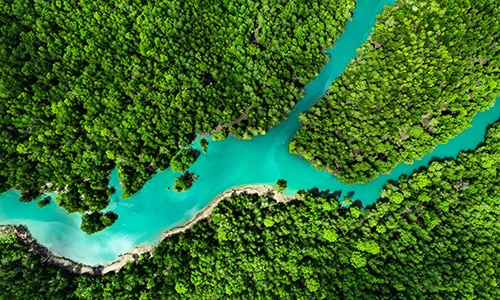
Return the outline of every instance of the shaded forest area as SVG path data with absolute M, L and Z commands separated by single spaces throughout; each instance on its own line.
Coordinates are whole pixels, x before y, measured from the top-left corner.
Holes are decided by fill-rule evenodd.
M 49 189 L 58 191 L 57 202 L 69 212 L 99 211 L 108 205 L 107 187 L 110 170 L 117 164 L 126 197 L 138 190 L 157 170 L 165 169 L 176 152 L 191 143 L 196 133 L 210 133 L 216 128 L 224 128 L 215 136 L 222 137 L 232 134 L 242 139 L 263 133 L 283 119 L 301 97 L 303 85 L 311 80 L 328 58 L 323 52 L 339 36 L 354 6 L 354 0 L 205 1 L 110 1 L 29 1 L 7 0 L 0 5 L 0 128 L 0 170 L 0 192 L 14 187 L 22 192 L 21 201 L 29 201 Z M 236 120 L 246 112 L 247 118 L 229 128 L 222 126 Z
M 398 184 L 387 184 L 375 206 L 360 211 L 357 207 L 341 208 L 336 197 L 322 197 L 306 192 L 299 192 L 295 201 L 284 204 L 264 196 L 242 194 L 222 201 L 215 209 L 209 220 L 195 224 L 191 231 L 162 241 L 151 258 L 144 254 L 136 264 L 128 264 L 120 272 L 99 277 L 72 275 L 54 267 L 44 265 L 40 257 L 33 255 L 11 235 L 3 235 L 0 239 L 0 298 L 43 299 L 225 299 L 289 299 L 500 299 L 500 254 L 500 175 L 500 127 L 497 122 L 488 132 L 486 143 L 473 152 L 461 153 L 456 160 L 435 161 L 427 168 L 408 177 L 401 178 Z
M 296 134 L 289 147 L 291 152 L 302 156 L 313 163 L 315 167 L 327 170 L 344 182 L 367 182 L 381 173 L 387 172 L 401 162 L 410 162 L 423 156 L 440 143 L 445 143 L 468 127 L 475 113 L 489 108 L 500 94 L 500 18 L 500 2 L 496 0 L 477 1 L 461 0 L 424 0 L 420 1 L 397 1 L 395 6 L 386 8 L 380 16 L 369 40 L 359 49 L 357 58 L 352 61 L 341 76 L 332 84 L 326 96 L 307 112 L 299 117 L 303 126 Z

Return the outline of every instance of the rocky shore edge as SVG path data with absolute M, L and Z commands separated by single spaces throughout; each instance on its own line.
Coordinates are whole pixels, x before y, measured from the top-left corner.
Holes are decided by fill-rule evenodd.
M 288 202 L 294 198 L 278 192 L 274 185 L 246 185 L 235 187 L 227 190 L 215 197 L 206 207 L 187 222 L 182 225 L 172 228 L 162 233 L 157 244 L 153 245 L 143 246 L 139 246 L 126 253 L 122 254 L 118 259 L 105 265 L 93 266 L 75 262 L 67 258 L 58 256 L 54 254 L 44 246 L 40 244 L 34 239 L 26 226 L 22 225 L 4 225 L 0 226 L 0 234 L 4 234 L 12 231 L 19 239 L 26 246 L 34 253 L 42 257 L 44 263 L 58 267 L 77 274 L 90 274 L 96 276 L 103 275 L 112 272 L 117 272 L 129 262 L 137 262 L 142 254 L 148 253 L 152 256 L 155 249 L 158 243 L 169 237 L 189 231 L 197 222 L 209 218 L 214 209 L 220 202 L 229 197 L 238 195 L 242 193 L 263 195 L 267 195 L 279 202 Z

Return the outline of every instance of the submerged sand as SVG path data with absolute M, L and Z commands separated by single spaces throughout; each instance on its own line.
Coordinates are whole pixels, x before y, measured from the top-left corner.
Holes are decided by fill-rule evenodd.
M 102 275 L 111 272 L 116 272 L 129 262 L 134 262 L 138 261 L 141 254 L 149 253 L 151 257 L 157 245 L 139 246 L 128 252 L 122 255 L 116 260 L 105 265 L 93 266 L 78 263 L 64 257 L 57 256 L 51 252 L 44 246 L 38 243 L 32 236 L 26 226 L 22 225 L 16 226 L 7 225 L 5 226 L 0 226 L 0 234 L 10 232 L 14 232 L 23 243 L 28 246 L 30 250 L 42 257 L 45 263 L 56 266 L 74 273 L 83 274 Z M 162 233 L 159 239 L 158 243 L 171 236 L 187 232 L 200 220 L 208 219 L 217 205 L 226 198 L 244 193 L 250 194 L 267 195 L 279 202 L 287 202 L 295 198 L 277 192 L 276 186 L 271 185 L 244 185 L 227 190 L 215 197 L 203 210 L 198 213 L 185 224 L 170 229 Z

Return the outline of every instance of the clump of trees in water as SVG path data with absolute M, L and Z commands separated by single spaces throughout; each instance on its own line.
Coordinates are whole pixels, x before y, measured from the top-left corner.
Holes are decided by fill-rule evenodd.
M 341 76 L 333 83 L 324 99 L 320 100 L 311 110 L 299 117 L 303 126 L 296 134 L 289 147 L 291 152 L 298 154 L 311 161 L 317 168 L 325 169 L 338 176 L 343 182 L 365 182 L 403 162 L 410 162 L 419 158 L 440 143 L 444 143 L 468 127 L 475 113 L 491 106 L 500 94 L 500 39 L 500 11 L 500 2 L 496 0 L 479 1 L 457 0 L 423 0 L 419 1 L 397 1 L 395 6 L 387 7 L 380 16 L 370 38 L 358 51 L 358 57 L 352 61 Z
M 0 299 L 11 299 L 15 296 L 25 299 L 35 298 L 42 293 L 52 299 L 66 298 L 75 299 L 103 298 L 160 299 L 166 298 L 207 299 L 246 298 L 283 299 L 292 298 L 315 299 L 458 299 L 499 299 L 500 257 L 497 253 L 500 242 L 500 227 L 497 220 L 500 213 L 500 180 L 498 162 L 500 155 L 500 128 L 498 122 L 488 132 L 485 144 L 473 152 L 461 153 L 456 160 L 435 161 L 427 168 L 408 177 L 401 177 L 398 184 L 388 184 L 376 204 L 361 211 L 357 206 L 342 208 L 335 196 L 320 196 L 307 192 L 299 192 L 297 200 L 284 204 L 264 196 L 241 194 L 222 201 L 214 210 L 209 222 L 201 220 L 189 232 L 171 237 L 159 244 L 152 257 L 148 254 L 142 255 L 138 263 L 129 263 L 120 272 L 99 277 L 86 275 L 75 276 L 41 263 L 42 259 L 33 255 L 12 236 L 0 236 Z
M 287 187 L 288 185 L 286 180 L 282 179 L 278 179 L 276 183 L 276 187 L 278 192 L 284 192 L 284 191 Z
M 81 230 L 88 234 L 92 234 L 101 231 L 110 226 L 118 219 L 118 215 L 113 212 L 108 212 L 104 213 L 100 212 L 90 212 L 92 213 L 87 213 L 82 216 Z
M 178 192 L 185 191 L 189 190 L 195 181 L 196 181 L 197 177 L 194 173 L 187 171 L 180 176 L 174 180 L 174 185 L 173 187 L 174 191 Z
M 245 138 L 263 133 L 283 119 L 301 97 L 303 86 L 315 76 L 327 59 L 323 52 L 340 34 L 354 4 L 354 0 L 320 0 L 234 1 L 180 0 L 153 2 L 121 0 L 115 1 L 20 1 L 6 0 L 0 7 L 0 63 L 2 70 L 0 81 L 0 173 L 0 193 L 14 187 L 22 192 L 21 200 L 28 201 L 41 195 L 45 184 L 51 182 L 58 193 L 57 202 L 69 211 L 99 211 L 108 205 L 108 177 L 111 169 L 117 164 L 125 198 L 138 190 L 156 171 L 167 168 L 171 159 L 178 151 L 191 143 L 197 133 L 208 133 L 237 119 L 246 112 L 245 120 L 225 129 L 226 133 Z
M 51 200 L 51 198 L 52 197 L 48 196 L 40 200 L 36 203 L 38 207 L 42 208 L 50 204 Z
M 208 147 L 209 143 L 207 139 L 204 138 L 200 140 L 199 144 L 205 154 L 207 153 L 208 149 Z

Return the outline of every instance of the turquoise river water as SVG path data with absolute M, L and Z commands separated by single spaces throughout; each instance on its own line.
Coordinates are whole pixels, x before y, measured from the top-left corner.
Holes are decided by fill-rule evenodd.
M 138 246 L 156 244 L 162 232 L 186 222 L 206 207 L 213 198 L 224 191 L 233 187 L 250 184 L 274 184 L 277 179 L 285 179 L 289 182 L 285 194 L 292 195 L 299 190 L 316 188 L 320 190 L 341 191 L 343 195 L 354 193 L 353 199 L 360 199 L 365 206 L 374 203 L 379 197 L 384 184 L 389 180 L 396 180 L 403 174 L 409 175 L 419 168 L 427 165 L 431 159 L 454 157 L 462 150 L 474 149 L 484 138 L 486 127 L 500 118 L 500 100 L 488 111 L 477 114 L 469 128 L 446 144 L 438 146 L 430 153 L 412 164 L 400 164 L 388 174 L 384 174 L 367 184 L 343 184 L 326 172 L 315 169 L 306 161 L 288 152 L 288 144 L 299 127 L 298 114 L 307 110 L 319 100 L 331 84 L 343 71 L 351 59 L 355 57 L 357 48 L 367 39 L 378 15 L 385 5 L 393 4 L 394 0 L 358 0 L 353 19 L 347 23 L 345 31 L 332 49 L 327 51 L 330 56 L 330 60 L 315 79 L 307 85 L 304 99 L 299 102 L 286 121 L 271 129 L 266 135 L 254 138 L 250 141 L 237 140 L 231 137 L 221 142 L 210 142 L 207 154 L 202 154 L 190 170 L 200 176 L 189 191 L 178 193 L 172 191 L 173 180 L 179 175 L 169 169 L 158 173 L 138 192 L 126 200 L 120 199 L 121 190 L 116 169 L 112 171 L 110 185 L 118 190 L 112 197 L 107 211 L 113 211 L 119 214 L 119 218 L 113 226 L 93 235 L 87 235 L 80 230 L 81 214 L 68 214 L 53 202 L 44 208 L 38 208 L 35 201 L 28 203 L 19 203 L 19 192 L 13 190 L 0 194 L 0 225 L 13 224 L 25 224 L 34 237 L 55 254 L 89 265 L 97 265 L 112 262 L 120 255 Z

